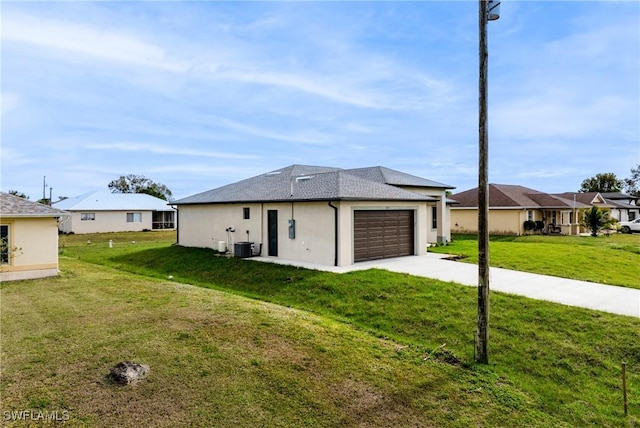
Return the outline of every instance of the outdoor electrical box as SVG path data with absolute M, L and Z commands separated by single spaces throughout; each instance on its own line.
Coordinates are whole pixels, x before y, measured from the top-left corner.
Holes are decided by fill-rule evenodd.
M 295 239 L 295 219 L 289 219 L 288 223 L 289 225 L 289 238 L 291 239 Z

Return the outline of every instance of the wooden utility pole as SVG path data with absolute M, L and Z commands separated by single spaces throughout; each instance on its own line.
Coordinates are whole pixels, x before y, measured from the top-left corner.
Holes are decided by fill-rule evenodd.
M 489 245 L 488 222 L 488 140 L 487 117 L 487 91 L 488 50 L 487 39 L 488 7 L 488 0 L 479 0 L 479 169 L 478 192 L 478 299 L 476 353 L 476 363 L 488 364 L 488 331 L 489 309 Z

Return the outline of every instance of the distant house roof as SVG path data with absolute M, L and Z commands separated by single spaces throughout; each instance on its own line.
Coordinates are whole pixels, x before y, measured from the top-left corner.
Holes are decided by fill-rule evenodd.
M 597 205 L 603 207 L 607 207 L 611 205 L 606 199 L 603 195 L 598 192 L 566 192 L 559 194 L 554 194 L 554 196 L 565 198 L 568 200 L 575 200 L 576 202 L 584 204 L 589 206 L 593 205 Z
M 613 200 L 635 200 L 639 199 L 638 197 L 627 194 L 620 192 L 603 192 L 599 193 L 606 199 Z
M 54 204 L 57 207 L 69 211 L 124 211 L 128 210 L 147 211 L 171 211 L 174 209 L 169 206 L 167 201 L 155 197 L 147 194 L 132 194 L 112 193 L 108 191 L 96 191 L 87 193 L 71 198 L 65 199 Z
M 372 169 L 348 170 L 337 168 L 301 165 L 293 165 L 250 178 L 175 201 L 176 204 L 234 203 L 245 202 L 274 202 L 297 201 L 338 200 L 400 200 L 435 201 L 435 198 L 402 189 L 385 183 L 375 171 L 377 167 Z M 435 183 L 406 174 L 405 180 L 413 177 L 412 182 L 425 186 L 427 182 Z M 399 178 L 403 173 L 385 169 L 389 174 L 396 173 Z M 373 174 L 376 178 L 364 178 Z
M 578 201 L 574 204 L 574 200 L 566 198 L 561 195 L 552 195 L 522 186 L 516 185 L 494 184 L 489 184 L 489 207 L 494 208 L 530 208 L 534 209 L 545 208 L 589 208 L 591 204 Z M 451 195 L 451 198 L 458 202 L 457 208 L 478 208 L 478 189 L 474 188 L 457 194 Z
M 621 209 L 638 209 L 636 202 L 638 198 L 630 195 L 619 192 L 589 192 L 581 193 L 579 192 L 573 193 L 568 192 L 560 195 L 564 197 L 572 198 L 574 194 L 577 200 L 585 203 L 590 203 L 585 201 L 591 200 L 599 206 L 616 208 Z
M 27 199 L 6 193 L 0 192 L 0 217 L 58 217 L 69 214 L 64 211 L 50 206 L 31 201 Z

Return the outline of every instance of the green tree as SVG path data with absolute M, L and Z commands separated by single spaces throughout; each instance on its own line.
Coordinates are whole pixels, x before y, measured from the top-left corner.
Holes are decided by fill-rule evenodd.
M 610 225 L 616 221 L 609 217 L 609 211 L 604 209 L 599 208 L 594 206 L 590 209 L 585 210 L 581 224 L 585 227 L 591 231 L 591 236 L 597 237 L 599 232 Z
M 627 178 L 624 179 L 624 189 L 626 193 L 633 196 L 640 197 L 640 164 L 637 164 L 635 168 L 631 168 L 631 175 Z
M 614 173 L 600 173 L 593 177 L 585 179 L 582 183 L 579 191 L 580 193 L 593 192 L 621 192 L 623 185 L 623 181 L 618 179 Z
M 133 174 L 130 174 L 125 176 L 121 176 L 117 179 L 110 182 L 108 186 L 112 193 L 138 193 L 147 194 L 164 200 L 171 201 L 173 196 L 171 191 L 166 185 L 154 182 L 146 177 Z

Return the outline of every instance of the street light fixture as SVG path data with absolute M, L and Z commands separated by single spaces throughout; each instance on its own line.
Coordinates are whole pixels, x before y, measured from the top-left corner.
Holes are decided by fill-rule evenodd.
M 487 33 L 487 21 L 492 20 L 497 20 L 499 16 L 500 0 L 479 0 L 479 105 L 479 164 L 478 199 L 478 299 L 477 329 L 476 346 L 476 362 L 488 365 L 488 329 L 489 307 L 489 243 L 488 220 L 489 209 L 488 190 L 488 140 L 487 117 L 487 80 L 488 58 Z

